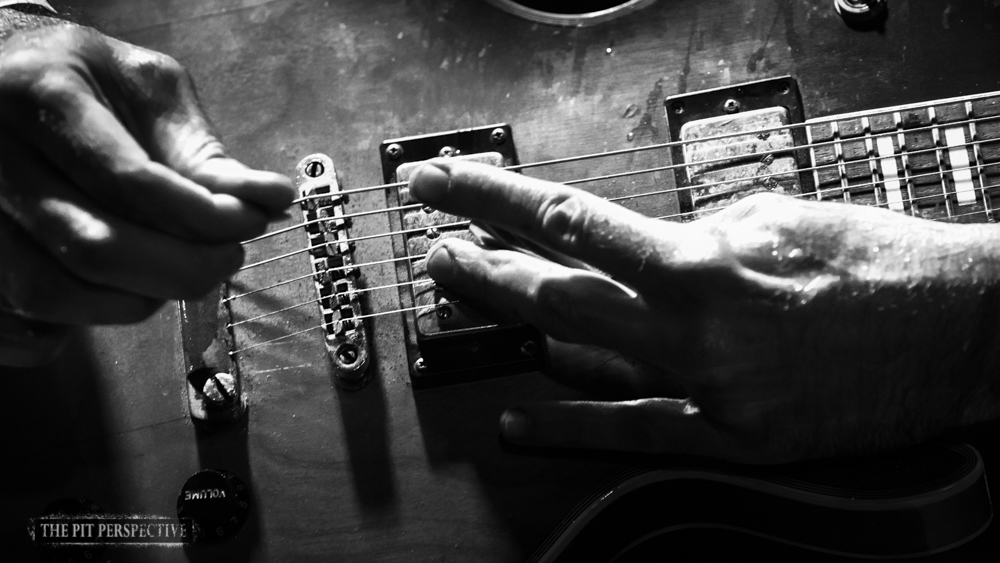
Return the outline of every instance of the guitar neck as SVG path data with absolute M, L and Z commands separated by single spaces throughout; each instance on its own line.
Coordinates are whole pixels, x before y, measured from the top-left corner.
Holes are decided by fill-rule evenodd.
M 714 99 L 703 102 L 706 107 L 717 106 L 720 98 L 729 95 L 721 109 L 740 108 L 731 114 L 689 119 L 676 128 L 687 170 L 678 180 L 692 192 L 682 200 L 682 211 L 693 217 L 728 206 L 735 200 L 760 191 L 775 191 L 797 197 L 881 207 L 927 219 L 960 222 L 995 222 L 1000 184 L 1000 92 L 931 101 L 800 121 L 795 114 L 801 106 L 774 100 L 774 91 L 765 100 L 751 91 L 746 100 L 737 98 L 747 90 L 737 86 L 733 91 L 715 93 Z

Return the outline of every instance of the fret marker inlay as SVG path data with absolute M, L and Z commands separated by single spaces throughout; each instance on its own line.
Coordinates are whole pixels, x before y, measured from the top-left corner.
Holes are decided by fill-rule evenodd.
M 884 186 L 889 209 L 896 211 L 904 211 L 904 207 L 897 165 L 895 160 L 893 143 L 891 137 L 887 136 L 877 136 L 876 141 L 877 152 L 880 158 L 879 163 L 881 169 L 884 182 Z
M 950 147 L 948 152 L 957 201 L 959 205 L 967 205 L 976 203 L 975 190 L 969 160 L 964 131 L 962 127 L 944 128 L 945 143 Z

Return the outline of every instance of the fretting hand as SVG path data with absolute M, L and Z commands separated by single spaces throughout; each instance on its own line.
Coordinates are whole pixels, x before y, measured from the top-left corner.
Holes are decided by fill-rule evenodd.
M 878 209 L 803 201 L 779 196 L 757 195 L 706 218 L 685 224 L 652 220 L 578 190 L 473 163 L 438 159 L 420 169 L 411 180 L 412 194 L 425 204 L 498 227 L 604 271 L 627 288 L 587 270 L 573 269 L 515 251 L 489 249 L 452 238 L 438 243 L 428 255 L 429 275 L 464 296 L 493 305 L 499 314 L 528 321 L 559 341 L 580 344 L 569 363 L 554 362 L 555 377 L 571 385 L 603 390 L 632 400 L 520 404 L 504 414 L 500 429 L 506 440 L 525 445 L 699 454 L 744 462 L 770 462 L 865 453 L 910 444 L 939 434 L 945 429 L 990 418 L 1000 413 L 998 283 L 1000 279 L 1000 253 L 995 226 L 933 223 Z M 585 366 L 581 360 L 604 348 L 603 362 Z
M 90 29 L 46 17 L 23 15 L 4 9 L 6 20 L 29 28 L 0 35 L 0 265 L 0 364 L 33 365 L 51 357 L 71 324 L 136 322 L 152 314 L 166 299 L 199 297 L 240 267 L 243 255 L 239 242 L 262 233 L 268 221 L 289 205 L 295 194 L 289 179 L 273 173 L 252 170 L 225 155 L 202 113 L 186 70 L 170 57 L 106 37 Z

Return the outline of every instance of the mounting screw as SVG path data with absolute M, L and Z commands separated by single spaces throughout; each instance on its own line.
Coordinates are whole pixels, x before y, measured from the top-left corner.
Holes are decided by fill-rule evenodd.
M 440 319 L 444 320 L 450 318 L 452 315 L 452 311 L 450 307 L 443 305 L 436 308 L 436 316 Z
M 678 115 L 683 114 L 685 110 L 685 106 L 683 102 L 677 101 L 672 104 L 672 109 L 674 113 Z
M 789 93 L 791 89 L 788 83 L 786 82 L 780 82 L 778 85 L 778 92 L 783 95 L 787 94 Z
M 538 346 L 536 342 L 529 340 L 522 345 L 520 349 L 521 353 L 529 357 L 535 357 L 538 352 Z
M 506 131 L 502 128 L 495 128 L 491 133 L 491 139 L 493 143 L 497 145 L 501 145 L 505 143 L 507 136 Z
M 723 107 L 726 113 L 737 113 L 740 109 L 740 104 L 737 100 L 733 99 L 729 99 L 725 102 Z
M 357 361 L 359 356 L 358 351 L 355 345 L 348 343 L 342 345 L 337 349 L 336 354 L 338 361 L 345 365 L 349 365 L 353 364 Z
M 441 234 L 438 228 L 434 227 L 430 227 L 432 228 L 427 229 L 426 234 L 427 238 L 432 240 L 438 238 Z
M 440 149 L 439 154 L 440 157 L 451 157 L 457 155 L 460 151 L 450 146 L 445 146 Z
M 390 161 L 394 161 L 399 160 L 402 156 L 404 151 L 402 147 L 398 143 L 393 143 L 386 148 L 386 154 Z
M 235 392 L 235 379 L 230 373 L 221 372 L 210 376 L 205 382 L 202 388 L 202 395 L 211 403 L 219 406 L 228 405 L 234 400 Z
M 418 372 L 426 372 L 427 368 L 426 364 L 423 358 L 418 358 L 414 363 L 414 369 Z
M 306 175 L 312 178 L 317 178 L 323 175 L 325 169 L 323 165 L 320 161 L 310 161 L 305 167 L 304 171 Z

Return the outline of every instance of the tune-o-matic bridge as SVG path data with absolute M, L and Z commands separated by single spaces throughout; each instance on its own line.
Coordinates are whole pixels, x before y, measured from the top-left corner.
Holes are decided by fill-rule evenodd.
M 354 265 L 354 247 L 349 234 L 351 219 L 345 216 L 344 208 L 348 195 L 341 194 L 332 160 L 324 155 L 316 154 L 304 158 L 297 167 L 297 179 L 305 228 L 308 236 L 308 247 L 328 351 L 334 367 L 335 379 L 338 385 L 350 389 L 360 388 L 371 378 L 368 369 L 370 358 L 367 338 L 363 321 L 356 283 L 359 271 Z

